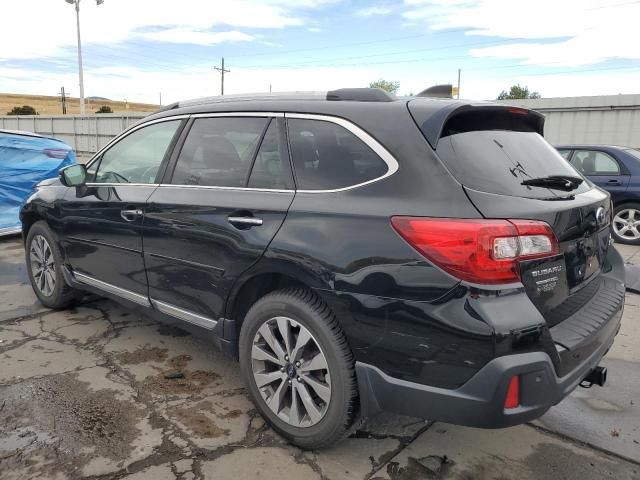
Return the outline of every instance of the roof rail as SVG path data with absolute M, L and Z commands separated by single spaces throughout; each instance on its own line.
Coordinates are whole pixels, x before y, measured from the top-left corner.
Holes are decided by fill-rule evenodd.
M 453 99 L 453 86 L 450 84 L 442 84 L 430 87 L 422 91 L 415 96 L 420 97 L 427 97 L 446 98 Z
M 330 101 L 351 101 L 374 102 L 389 102 L 394 100 L 394 97 L 384 90 L 377 88 L 344 88 L 327 92 L 326 99 Z

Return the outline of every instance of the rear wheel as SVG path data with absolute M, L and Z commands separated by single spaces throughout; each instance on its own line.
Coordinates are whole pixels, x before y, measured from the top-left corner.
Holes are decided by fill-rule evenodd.
M 619 206 L 614 209 L 613 228 L 612 234 L 615 241 L 623 244 L 640 245 L 640 204 L 625 204 Z
M 240 336 L 240 366 L 251 397 L 260 412 L 274 429 L 292 443 L 306 449 L 323 448 L 331 445 L 345 437 L 353 423 L 357 392 L 353 358 L 343 333 L 334 315 L 318 296 L 306 289 L 290 289 L 271 293 L 257 301 L 245 316 Z
M 62 271 L 63 259 L 54 234 L 45 222 L 39 221 L 30 228 L 25 245 L 25 252 L 27 268 L 32 287 L 40 302 L 49 308 L 60 309 L 67 307 L 77 296 L 77 291 L 66 284 Z

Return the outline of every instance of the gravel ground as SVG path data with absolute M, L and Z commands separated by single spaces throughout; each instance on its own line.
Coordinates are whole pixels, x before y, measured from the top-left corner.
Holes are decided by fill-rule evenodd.
M 34 478 L 169 479 L 386 479 L 395 480 L 444 478 L 467 479 L 640 479 L 640 328 L 640 297 L 629 294 L 621 332 L 605 363 L 609 368 L 609 387 L 578 391 L 535 423 L 492 432 L 385 414 L 374 419 L 347 440 L 329 450 L 308 453 L 290 446 L 267 426 L 248 400 L 237 366 L 205 342 L 179 330 L 163 326 L 107 300 L 94 300 L 67 311 L 53 312 L 39 306 L 28 283 L 20 239 L 0 239 L 0 479 L 24 479 Z M 640 248 L 620 247 L 626 260 L 640 263 Z

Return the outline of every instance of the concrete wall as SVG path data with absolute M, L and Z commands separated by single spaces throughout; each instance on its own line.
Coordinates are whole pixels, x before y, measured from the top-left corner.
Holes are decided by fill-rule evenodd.
M 614 144 L 640 148 L 640 94 L 634 95 L 621 95 L 551 98 L 520 100 L 505 100 L 504 103 L 536 110 L 546 116 L 545 129 L 545 136 L 550 143 L 555 144 L 580 143 L 595 144 Z
M 68 115 L 64 116 L 6 116 L 0 117 L 0 129 L 19 130 L 34 132 L 42 135 L 55 137 L 68 143 L 81 156 L 86 156 L 94 153 L 104 146 L 113 138 L 129 126 L 148 115 L 144 113 L 135 113 L 127 115 L 108 114 L 84 116 L 86 117 Z

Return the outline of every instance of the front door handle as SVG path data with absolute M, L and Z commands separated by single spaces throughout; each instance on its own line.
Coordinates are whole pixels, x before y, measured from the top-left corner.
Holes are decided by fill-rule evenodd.
M 239 228 L 248 228 L 254 226 L 262 226 L 263 222 L 262 218 L 253 217 L 247 216 L 228 216 L 228 222 L 235 226 Z
M 121 210 L 120 215 L 125 221 L 132 222 L 134 221 L 139 217 L 143 215 L 143 213 L 142 209 L 125 209 Z
M 607 182 L 608 185 L 613 185 L 618 186 L 622 185 L 621 181 L 613 179 L 609 180 Z

